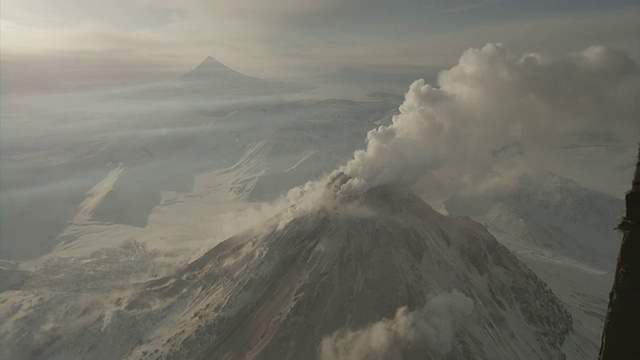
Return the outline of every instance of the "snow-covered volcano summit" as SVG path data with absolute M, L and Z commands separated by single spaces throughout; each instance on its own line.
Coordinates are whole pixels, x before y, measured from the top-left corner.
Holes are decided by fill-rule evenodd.
M 110 358 L 273 359 L 447 358 L 452 359 L 553 359 L 562 357 L 561 346 L 572 325 L 571 317 L 546 285 L 495 240 L 482 226 L 468 218 L 451 219 L 437 213 L 411 192 L 383 186 L 351 198 L 349 206 L 313 212 L 294 219 L 284 226 L 249 231 L 226 240 L 174 274 L 145 283 L 132 295 L 116 299 L 108 316 L 101 317 L 51 344 L 44 351 L 45 357 L 60 356 L 103 358 L 108 351 Z

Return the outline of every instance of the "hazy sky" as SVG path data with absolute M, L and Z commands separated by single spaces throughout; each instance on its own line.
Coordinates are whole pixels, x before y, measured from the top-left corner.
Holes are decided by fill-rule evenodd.
M 640 58 L 640 3 L 631 0 L 613 1 L 557 1 L 391 0 L 174 0 L 1 0 L 0 5 L 0 43 L 3 90 L 24 87 L 36 87 L 65 82 L 93 83 L 167 80 L 189 70 L 209 55 L 234 68 L 252 75 L 264 77 L 285 76 L 306 71 L 323 72 L 346 66 L 358 67 L 411 66 L 451 66 L 466 48 L 492 42 L 503 42 L 513 51 L 532 51 L 553 54 L 580 50 L 596 44 L 623 50 L 636 59 Z

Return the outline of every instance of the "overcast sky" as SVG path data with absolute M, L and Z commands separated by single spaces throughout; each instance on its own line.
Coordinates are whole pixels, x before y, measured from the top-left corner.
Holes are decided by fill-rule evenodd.
M 67 81 L 89 83 L 158 81 L 171 79 L 195 66 L 209 54 L 236 70 L 260 77 L 277 77 L 309 72 L 327 72 L 344 66 L 359 67 L 447 67 L 453 65 L 464 49 L 473 46 L 479 47 L 488 42 L 503 42 L 514 52 L 538 52 L 551 55 L 584 49 L 590 45 L 604 45 L 627 52 L 637 61 L 640 57 L 640 3 L 634 0 L 539 1 L 411 0 L 198 0 L 1 0 L 0 5 L 0 43 L 3 90 Z

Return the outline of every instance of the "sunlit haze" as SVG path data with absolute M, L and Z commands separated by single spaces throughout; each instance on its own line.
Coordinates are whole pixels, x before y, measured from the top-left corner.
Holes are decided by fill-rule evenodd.
M 618 259 L 640 260 L 618 254 L 638 228 L 633 210 L 632 177 L 639 177 L 640 103 L 640 5 L 639 1 L 311 0 L 0 0 L 0 359 L 15 360 L 65 359 L 388 360 L 499 360 L 596 359 L 602 348 L 616 355 L 601 360 L 640 359 L 621 343 L 633 341 L 638 322 L 627 317 L 640 301 L 625 298 L 624 289 L 638 296 L 640 269 L 616 267 Z M 609 296 L 614 282 L 624 290 Z M 621 332 L 619 324 L 627 322 L 633 328 Z
M 636 1 L 472 1 L 398 1 L 330 0 L 326 1 L 256 0 L 185 1 L 123 0 L 112 1 L 34 0 L 3 0 L 0 14 L 3 92 L 15 88 L 62 85 L 66 83 L 93 83 L 138 82 L 167 80 L 189 70 L 208 54 L 237 70 L 254 76 L 270 78 L 331 71 L 343 67 L 382 67 L 397 70 L 402 67 L 444 67 L 452 65 L 466 48 L 484 45 L 488 40 L 505 43 L 515 52 L 534 50 L 552 55 L 581 50 L 591 45 L 605 45 L 627 52 L 637 60 L 640 11 Z

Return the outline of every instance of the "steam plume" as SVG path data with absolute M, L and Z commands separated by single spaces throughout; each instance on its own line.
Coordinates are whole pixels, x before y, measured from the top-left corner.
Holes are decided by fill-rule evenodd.
M 582 52 L 555 59 L 546 58 L 538 54 L 527 54 L 519 58 L 508 52 L 503 45 L 490 43 L 480 49 L 470 49 L 464 52 L 457 65 L 439 75 L 437 87 L 426 84 L 424 80 L 416 80 L 410 87 L 400 108 L 400 114 L 394 117 L 391 125 L 379 127 L 367 133 L 367 149 L 355 151 L 353 159 L 338 170 L 351 178 L 342 187 L 342 191 L 361 191 L 367 188 L 387 183 L 413 184 L 426 174 L 453 191 L 482 191 L 501 186 L 515 178 L 521 172 L 535 147 L 551 144 L 581 133 L 606 133 L 623 138 L 629 134 L 637 134 L 636 117 L 639 111 L 640 97 L 638 67 L 627 55 L 601 47 L 591 47 Z
M 457 290 L 450 293 L 443 293 L 431 299 L 421 308 L 411 311 L 404 307 L 398 309 L 393 319 L 384 319 L 360 330 L 341 330 L 323 339 L 320 349 L 320 359 L 343 360 L 377 359 L 400 358 L 402 345 L 426 344 L 433 354 L 444 355 L 452 349 L 456 330 L 472 313 L 474 308 L 473 301 Z

